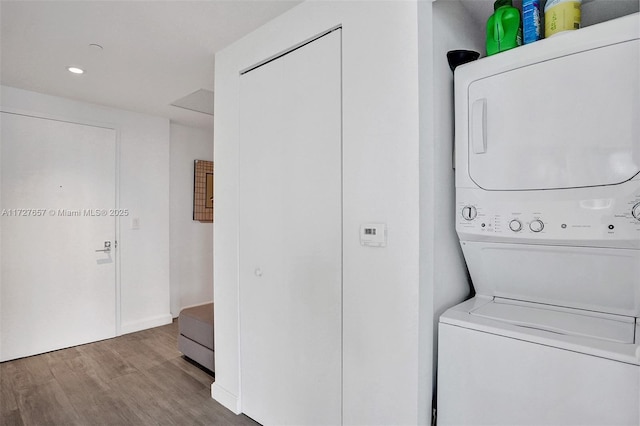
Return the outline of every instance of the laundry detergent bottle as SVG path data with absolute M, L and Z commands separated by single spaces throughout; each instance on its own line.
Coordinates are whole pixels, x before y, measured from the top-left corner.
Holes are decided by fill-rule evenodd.
M 486 47 L 488 56 L 520 46 L 522 43 L 522 23 L 519 9 L 512 6 L 512 0 L 497 0 L 494 4 L 494 14 L 488 19 L 486 29 Z

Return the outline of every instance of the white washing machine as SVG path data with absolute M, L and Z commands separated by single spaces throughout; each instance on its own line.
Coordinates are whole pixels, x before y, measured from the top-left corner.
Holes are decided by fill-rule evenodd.
M 485 424 L 498 425 L 640 425 L 640 16 L 636 14 L 547 39 L 459 67 L 455 71 L 457 232 L 477 296 L 445 312 L 440 318 L 439 331 L 437 418 L 439 425 Z

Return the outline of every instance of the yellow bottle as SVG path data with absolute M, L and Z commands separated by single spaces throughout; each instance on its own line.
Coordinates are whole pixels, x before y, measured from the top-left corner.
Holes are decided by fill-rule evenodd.
M 560 32 L 570 30 L 575 30 L 580 28 L 581 20 L 581 0 L 548 0 L 544 9 L 545 15 L 545 37 L 547 38 Z

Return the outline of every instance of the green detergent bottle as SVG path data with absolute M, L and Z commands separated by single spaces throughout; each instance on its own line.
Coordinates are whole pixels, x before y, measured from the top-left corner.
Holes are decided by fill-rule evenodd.
M 522 23 L 519 10 L 512 5 L 512 0 L 497 0 L 494 4 L 494 14 L 488 19 L 486 29 L 486 47 L 488 56 L 520 46 L 522 43 Z

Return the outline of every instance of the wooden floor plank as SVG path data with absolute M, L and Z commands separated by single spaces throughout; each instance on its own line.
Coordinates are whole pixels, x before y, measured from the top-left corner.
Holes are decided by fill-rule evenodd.
M 24 425 L 18 409 L 16 409 L 6 412 L 3 411 L 0 417 L 3 426 L 20 426 Z
M 67 363 L 59 363 L 52 367 L 51 371 L 65 393 L 73 407 L 85 424 L 111 424 L 115 425 L 126 424 L 141 424 L 141 418 L 137 416 L 123 404 L 119 397 L 106 382 L 104 382 L 88 368 L 82 369 L 75 368 L 77 360 L 71 360 Z
M 116 353 L 110 346 L 112 338 L 108 341 L 103 341 L 77 347 L 82 356 L 85 357 L 85 361 L 93 371 L 102 381 L 107 382 L 114 378 L 132 373 L 137 371 L 134 367 Z
M 109 390 L 98 393 L 95 392 L 83 395 L 79 394 L 75 395 L 71 402 L 85 425 L 135 425 L 144 424 L 145 415 L 140 416 L 135 412 L 129 408 L 121 394 L 113 390 Z
M 2 363 L 0 366 L 0 418 L 3 419 L 8 418 L 13 415 L 14 412 L 18 412 L 18 408 L 14 394 L 14 387 L 10 376 L 15 373 L 15 367 L 7 363 Z
M 177 350 L 178 325 L 176 321 L 169 325 L 122 336 L 116 338 L 27 358 L 0 363 L 0 411 L 2 426 L 17 425 L 185 425 L 258 425 L 254 421 L 243 415 L 237 416 L 210 398 L 210 386 L 214 378 L 184 358 Z
M 115 391 L 120 393 L 126 406 L 143 419 L 144 424 L 189 424 L 191 419 L 188 419 L 184 412 L 186 408 L 176 405 L 174 396 L 164 392 L 164 390 L 147 379 L 149 378 L 140 372 L 114 379 L 112 384 Z
M 50 369 L 47 354 L 39 355 L 20 359 L 6 363 L 7 367 L 3 369 L 3 380 L 9 380 L 13 388 L 19 390 L 32 388 L 43 383 L 47 383 L 53 379 Z
M 209 389 L 214 381 L 214 377 L 206 370 L 201 367 L 196 366 L 196 362 L 190 361 L 183 357 L 179 357 L 166 361 L 170 363 L 175 367 L 179 369 L 190 375 L 195 379 L 199 381 L 203 386 Z
M 81 424 L 80 418 L 74 409 L 65 393 L 56 380 L 54 379 L 48 382 L 39 384 L 35 386 L 18 390 L 17 397 L 17 402 L 22 419 L 26 425 L 77 425 Z

